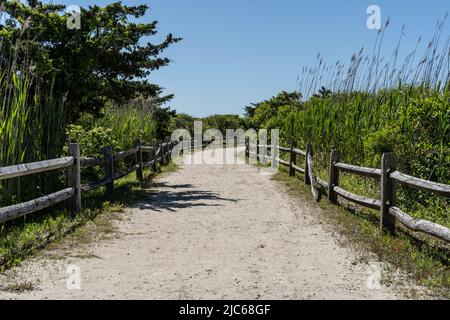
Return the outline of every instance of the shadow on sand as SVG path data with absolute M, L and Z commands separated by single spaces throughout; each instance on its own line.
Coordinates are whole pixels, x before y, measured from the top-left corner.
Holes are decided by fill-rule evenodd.
M 237 203 L 240 199 L 233 199 L 221 197 L 216 193 L 209 191 L 195 190 L 195 187 L 191 184 L 167 184 L 163 182 L 157 182 L 151 186 L 158 189 L 167 189 L 165 190 L 157 190 L 151 191 L 149 199 L 144 202 L 137 203 L 136 208 L 143 210 L 153 210 L 159 212 L 163 210 L 167 210 L 173 212 L 177 211 L 179 209 L 191 207 L 207 207 L 205 206 L 215 207 L 224 206 L 217 201 Z

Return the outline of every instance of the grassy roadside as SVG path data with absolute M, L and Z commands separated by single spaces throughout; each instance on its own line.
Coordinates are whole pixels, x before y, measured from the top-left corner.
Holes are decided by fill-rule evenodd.
M 272 178 L 285 186 L 290 194 L 306 202 L 314 208 L 321 214 L 320 218 L 328 222 L 334 232 L 341 234 L 348 244 L 355 247 L 361 252 L 369 252 L 376 255 L 378 259 L 407 272 L 416 283 L 429 289 L 431 294 L 439 298 L 450 298 L 450 249 L 438 241 L 427 237 L 416 238 L 400 229 L 395 237 L 380 232 L 377 212 L 371 210 L 363 211 L 347 209 L 341 206 L 331 205 L 324 197 L 318 204 L 313 200 L 309 186 L 304 185 L 302 177 L 293 178 L 289 176 L 286 168 L 280 168 L 280 172 Z M 414 299 L 415 289 L 411 288 L 409 293 Z M 395 279 L 389 279 L 389 275 L 385 282 L 395 282 Z
M 159 167 L 158 173 L 154 173 L 149 170 L 144 171 L 144 181 L 142 185 L 136 178 L 135 173 L 115 182 L 115 192 L 106 195 L 103 188 L 92 191 L 83 195 L 83 210 L 75 218 L 71 218 L 69 213 L 62 204 L 23 218 L 4 224 L 0 225 L 0 271 L 4 271 L 20 263 L 27 257 L 35 253 L 49 244 L 60 240 L 70 233 L 80 232 L 80 228 L 89 222 L 93 222 L 98 232 L 109 232 L 113 227 L 109 219 L 115 219 L 127 205 L 135 203 L 147 197 L 153 185 L 153 177 L 177 170 L 177 166 L 172 162 L 167 165 Z M 80 233 L 76 238 L 83 242 L 84 236 Z M 106 213 L 113 214 L 107 217 Z

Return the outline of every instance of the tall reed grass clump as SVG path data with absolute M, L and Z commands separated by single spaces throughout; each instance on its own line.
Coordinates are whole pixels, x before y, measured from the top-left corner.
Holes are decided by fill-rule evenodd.
M 54 95 L 51 83 L 48 90 L 42 90 L 36 73 L 35 63 L 27 58 L 27 45 L 20 38 L 11 48 L 4 45 L 3 39 L 0 35 L 0 166 L 6 166 L 60 157 L 65 139 L 65 127 L 67 123 L 67 113 L 64 107 L 64 98 Z M 0 204 L 12 203 L 44 194 L 60 183 L 60 177 L 50 174 L 42 174 L 38 177 L 28 178 L 12 179 L 2 183 Z M 26 33 L 26 25 L 24 25 L 23 35 Z M 46 184 L 39 183 L 45 178 Z
M 398 167 L 403 172 L 421 178 L 443 183 L 450 184 L 450 36 L 445 26 L 447 15 L 442 19 L 438 21 L 434 35 L 422 51 L 422 38 L 418 40 L 416 48 L 406 56 L 403 62 L 399 63 L 401 37 L 390 58 L 381 57 L 381 49 L 384 35 L 390 22 L 379 32 L 372 52 L 368 54 L 362 49 L 352 56 L 349 64 L 339 62 L 328 66 L 318 53 L 316 65 L 302 68 L 298 83 L 298 91 L 299 101 L 292 100 L 286 105 L 279 106 L 275 115 L 269 117 L 263 125 L 273 127 L 273 123 L 281 125 L 283 144 L 289 144 L 292 137 L 302 146 L 312 143 L 318 168 L 325 179 L 330 151 L 334 149 L 341 151 L 343 161 L 351 164 L 380 167 L 382 152 L 395 152 L 398 160 Z M 407 211 L 418 217 L 425 217 L 450 226 L 450 201 L 442 199 L 415 191 L 408 191 L 400 188 L 398 193 L 400 205 Z M 380 186 L 367 183 L 358 178 L 344 177 L 343 182 L 363 193 L 367 189 L 376 193 Z M 280 100 L 287 93 L 283 93 L 268 102 Z M 261 111 L 255 110 L 255 114 L 260 116 Z
M 156 138 L 157 121 L 154 118 L 154 113 L 158 105 L 153 102 L 151 98 L 138 98 L 124 105 L 118 105 L 110 102 L 104 109 L 100 117 L 96 117 L 91 114 L 83 114 L 77 122 L 67 127 L 68 140 L 79 142 L 82 148 L 82 155 L 87 156 L 101 157 L 103 149 L 108 146 L 112 146 L 116 151 L 129 149 L 135 145 L 137 138 L 140 138 L 142 144 L 148 144 L 153 143 Z
M 108 107 L 105 111 L 104 117 L 98 120 L 98 124 L 111 128 L 115 138 L 119 147 L 126 148 L 133 145 L 137 137 L 141 138 L 142 143 L 147 144 L 152 143 L 156 138 L 157 122 L 154 118 L 154 114 L 158 107 L 158 104 L 150 97 L 148 98 L 140 97 L 123 106 L 114 104 Z

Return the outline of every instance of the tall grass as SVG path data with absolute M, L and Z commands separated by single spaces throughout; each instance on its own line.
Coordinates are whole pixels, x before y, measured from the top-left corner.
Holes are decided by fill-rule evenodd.
M 157 109 L 157 104 L 150 98 L 145 99 L 141 97 L 134 100 L 123 106 L 113 105 L 106 109 L 104 117 L 98 120 L 97 124 L 111 129 L 117 143 L 118 147 L 123 149 L 128 148 L 134 144 L 138 136 L 143 143 L 150 143 L 155 139 L 156 135 L 157 124 L 153 117 L 153 112 Z
M 371 52 L 366 53 L 364 47 L 353 54 L 348 64 L 340 60 L 332 64 L 327 64 L 318 52 L 315 66 L 306 66 L 302 68 L 299 76 L 298 87 L 304 98 L 309 98 L 322 87 L 329 89 L 333 92 L 367 92 L 374 93 L 381 89 L 396 87 L 400 84 L 408 84 L 414 86 L 424 85 L 431 89 L 443 90 L 450 80 L 449 61 L 450 39 L 446 22 L 449 14 L 445 14 L 443 18 L 437 21 L 435 31 L 430 41 L 426 43 L 424 48 L 422 37 L 419 37 L 414 50 L 406 55 L 402 63 L 399 63 L 399 55 L 401 48 L 401 41 L 404 34 L 405 26 L 401 31 L 399 40 L 390 57 L 381 56 L 384 36 L 390 24 L 390 19 L 386 23 L 384 28 L 380 29 Z
M 319 167 L 325 176 L 330 152 L 333 148 L 341 151 L 343 161 L 354 164 L 380 167 L 381 153 L 393 151 L 397 154 L 399 170 L 418 177 L 439 182 L 450 184 L 450 37 L 445 26 L 447 15 L 438 21 L 432 39 L 423 47 L 420 37 L 415 48 L 400 64 L 398 60 L 402 35 L 390 58 L 385 58 L 380 55 L 384 35 L 390 22 L 379 32 L 372 53 L 365 54 L 363 48 L 352 56 L 349 64 L 339 62 L 328 66 L 319 54 L 316 63 L 313 67 L 304 67 L 299 78 L 299 92 L 304 98 L 301 106 L 294 114 L 294 127 L 292 131 L 291 117 L 285 118 L 284 131 L 294 135 L 296 140 L 303 144 L 312 143 Z M 399 200 L 402 206 L 417 216 L 429 218 L 450 225 L 450 201 L 416 192 L 400 189 Z M 347 183 L 362 191 L 368 188 L 368 184 L 356 179 Z
M 0 36 L 0 166 L 5 166 L 54 158 L 60 156 L 65 139 L 64 131 L 67 121 L 66 111 L 64 107 L 63 97 L 56 97 L 53 93 L 53 85 L 45 92 L 41 91 L 38 77 L 35 73 L 33 62 L 28 59 L 25 43 L 20 40 L 11 48 L 6 48 Z M 13 202 L 43 194 L 53 189 L 55 185 L 59 183 L 59 177 L 51 174 L 43 174 L 32 179 L 24 178 L 10 180 L 2 183 L 0 205 Z M 45 184 L 40 183 L 45 176 Z

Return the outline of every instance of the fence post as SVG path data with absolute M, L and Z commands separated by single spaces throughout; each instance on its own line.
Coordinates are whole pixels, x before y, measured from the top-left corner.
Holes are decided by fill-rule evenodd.
M 139 166 L 136 171 L 136 176 L 138 180 L 138 181 L 142 182 L 143 180 L 143 156 L 141 140 L 139 137 L 136 142 L 136 147 L 138 147 L 138 149 L 136 153 L 136 157 L 137 163 Z
M 160 150 L 161 161 L 161 165 L 164 165 L 165 161 L 164 156 L 164 140 L 159 140 Z
M 81 211 L 81 184 L 80 161 L 80 147 L 78 143 L 70 143 L 68 149 L 68 154 L 74 158 L 74 163 L 70 169 L 69 182 L 70 186 L 74 188 L 75 192 L 72 202 L 73 202 L 72 213 L 73 217 L 77 213 Z
M 305 160 L 305 166 L 304 183 L 306 185 L 310 185 L 311 183 L 309 175 L 309 167 L 308 158 L 308 154 L 312 154 L 312 146 L 311 144 L 307 144 Z
M 155 173 L 157 170 L 157 153 L 158 145 L 157 141 L 156 141 L 153 146 L 154 147 L 152 151 L 153 159 L 152 169 Z
M 382 155 L 381 172 L 381 205 L 380 226 L 383 230 L 394 235 L 395 231 L 395 217 L 389 213 L 389 208 L 395 205 L 395 190 L 394 183 L 390 177 L 389 178 L 390 173 L 396 170 L 396 159 L 394 153 L 390 152 L 391 153 L 385 153 Z
M 166 158 L 165 156 L 166 163 L 167 165 L 170 161 L 171 157 L 170 153 L 171 151 L 171 145 L 170 138 L 168 135 L 165 140 L 166 140 Z
M 256 164 L 257 162 L 257 165 L 260 160 L 259 154 L 260 152 L 259 144 L 260 140 L 259 142 L 259 136 L 256 140 Z
M 296 142 L 293 138 L 291 141 L 290 156 L 289 174 L 289 176 L 294 177 L 295 177 L 296 173 L 295 169 L 293 167 L 296 163 L 296 153 L 294 152 L 294 148 L 296 148 Z
M 245 159 L 248 160 L 249 156 L 249 137 L 245 137 Z
M 337 203 L 337 195 L 334 191 L 334 187 L 338 186 L 339 184 L 339 172 L 338 168 L 335 167 L 335 164 L 340 161 L 340 154 L 337 150 L 333 150 L 331 153 L 330 159 L 329 170 L 329 183 L 328 194 L 328 198 L 331 203 Z
M 168 160 L 167 162 L 167 150 L 168 146 L 167 143 L 167 139 L 164 138 L 163 141 L 163 164 L 167 164 Z
M 112 146 L 109 146 L 104 149 L 104 165 L 105 177 L 106 179 L 110 179 L 110 181 L 106 186 L 106 192 L 111 194 L 114 190 L 114 165 L 113 150 Z

